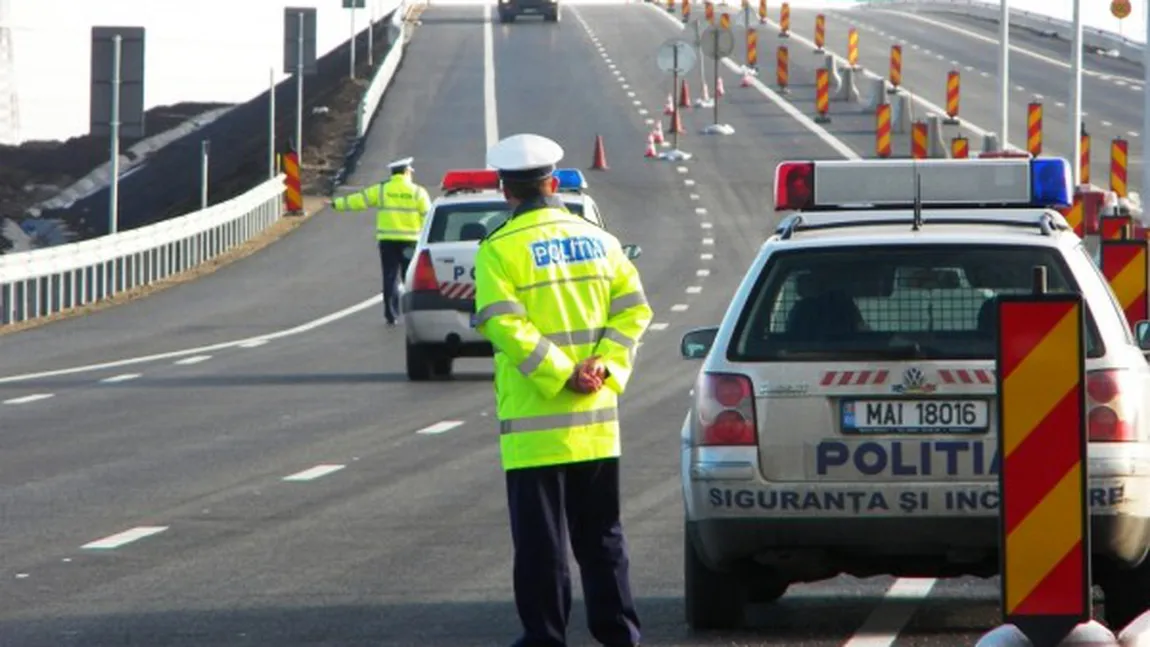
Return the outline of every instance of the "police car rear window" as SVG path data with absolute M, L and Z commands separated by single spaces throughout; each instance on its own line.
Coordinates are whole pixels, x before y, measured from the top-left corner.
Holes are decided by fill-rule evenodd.
M 504 223 L 511 213 L 504 202 L 490 202 L 488 203 L 450 204 L 437 206 L 428 234 L 428 243 L 472 241 L 478 241 Z M 568 211 L 576 215 L 583 216 L 583 206 L 581 202 L 565 202 Z
M 883 360 L 912 359 L 993 359 L 995 354 L 996 296 L 1030 292 L 1034 266 L 1046 266 L 1050 293 L 1078 292 L 1072 275 L 1056 250 L 1032 247 L 990 246 L 914 246 L 862 246 L 850 249 L 822 250 L 798 250 L 777 253 L 764 269 L 738 323 L 728 357 L 735 361 L 815 361 L 832 359 Z M 1092 318 L 1088 316 L 1087 351 L 1090 357 L 1102 356 L 1102 346 Z

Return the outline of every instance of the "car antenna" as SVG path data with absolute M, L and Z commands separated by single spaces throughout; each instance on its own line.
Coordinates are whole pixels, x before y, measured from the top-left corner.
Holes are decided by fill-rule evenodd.
M 922 227 L 923 222 L 922 215 L 921 175 L 919 173 L 917 167 L 917 162 L 915 162 L 912 167 L 914 173 L 915 191 L 914 195 L 913 214 L 912 231 L 919 231 Z

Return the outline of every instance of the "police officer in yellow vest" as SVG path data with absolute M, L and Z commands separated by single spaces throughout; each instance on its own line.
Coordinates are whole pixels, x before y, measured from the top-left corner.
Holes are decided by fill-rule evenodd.
M 556 142 L 528 133 L 507 138 L 489 149 L 487 163 L 499 171 L 505 196 L 512 210 L 510 218 L 481 241 L 475 262 L 477 330 L 494 345 L 495 390 L 514 550 L 514 586 L 517 610 L 525 631 L 515 646 L 564 646 L 572 596 L 566 558 L 567 534 L 580 567 L 591 633 L 603 646 L 624 647 L 638 646 L 640 626 L 630 589 L 628 556 L 620 518 L 619 459 L 621 452 L 618 400 L 631 377 L 638 344 L 653 316 L 636 269 L 613 235 L 568 211 L 553 194 L 559 182 L 551 174 L 564 152 Z
M 394 324 L 399 312 L 399 298 L 398 287 L 404 276 L 425 217 L 430 209 L 431 201 L 427 190 L 413 181 L 413 158 L 409 157 L 388 164 L 392 176 L 387 182 L 374 185 L 362 191 L 337 198 L 331 204 L 336 211 L 358 211 L 376 207 L 376 236 L 382 268 L 384 311 L 388 325 Z

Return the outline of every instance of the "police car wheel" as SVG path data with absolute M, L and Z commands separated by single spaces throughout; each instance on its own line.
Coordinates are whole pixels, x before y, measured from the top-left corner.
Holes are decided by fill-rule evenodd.
M 1101 584 L 1105 597 L 1103 607 L 1103 614 L 1107 625 L 1116 633 L 1150 608 L 1150 555 L 1137 567 L 1129 570 L 1116 568 L 1103 579 Z
M 512 23 L 515 19 L 515 15 L 508 12 L 502 12 L 501 10 L 499 17 L 501 23 Z
M 746 590 L 741 580 L 736 574 L 715 572 L 708 568 L 698 556 L 689 532 L 684 528 L 684 539 L 685 613 L 688 626 L 696 630 L 723 629 L 738 629 L 743 622 L 746 599 Z
M 450 376 L 452 372 L 454 359 L 451 357 L 445 356 L 443 357 L 438 357 L 432 361 L 432 369 L 434 374 L 438 377 L 445 378 Z
M 425 381 L 430 380 L 433 376 L 433 364 L 432 359 L 428 350 L 424 345 L 407 342 L 406 349 L 406 370 L 409 380 L 416 381 Z
M 556 11 L 545 14 L 544 19 L 549 22 L 559 22 L 559 13 L 557 9 Z

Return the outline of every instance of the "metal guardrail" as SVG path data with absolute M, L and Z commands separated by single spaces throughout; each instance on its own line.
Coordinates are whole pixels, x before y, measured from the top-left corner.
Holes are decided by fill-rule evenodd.
M 0 256 L 0 326 L 54 315 L 59 312 L 110 298 L 122 292 L 154 283 L 186 271 L 213 259 L 244 243 L 279 220 L 283 212 L 284 175 L 279 175 L 233 199 L 181 217 L 113 235 L 59 246 Z
M 1000 14 L 1000 3 L 982 0 L 863 0 L 863 7 L 880 8 L 907 7 L 956 12 L 998 22 Z M 1083 45 L 1128 60 L 1140 61 L 1143 54 L 1144 44 L 1130 40 L 1115 33 L 1092 27 L 1083 26 Z M 1072 39 L 1073 26 L 1071 22 L 1035 12 L 1011 9 L 1011 24 L 1060 38 L 1068 41 Z
M 398 68 L 404 52 L 408 34 L 407 15 L 413 6 L 402 0 L 393 13 L 389 31 L 390 35 L 389 40 L 392 44 L 388 52 L 360 101 L 356 113 L 356 136 L 361 139 L 365 136 L 382 99 Z

